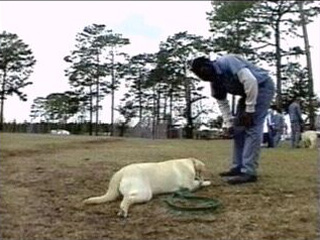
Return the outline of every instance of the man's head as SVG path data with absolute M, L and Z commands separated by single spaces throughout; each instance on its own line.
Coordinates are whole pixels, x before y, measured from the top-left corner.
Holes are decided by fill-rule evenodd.
M 197 75 L 200 78 L 205 81 L 211 81 L 214 79 L 215 73 L 211 60 L 205 57 L 200 57 L 195 59 L 191 62 L 191 71 Z

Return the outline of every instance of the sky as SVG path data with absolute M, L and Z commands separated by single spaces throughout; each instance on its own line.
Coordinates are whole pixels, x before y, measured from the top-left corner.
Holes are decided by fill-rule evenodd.
M 82 32 L 83 28 L 93 24 L 104 24 L 115 33 L 121 33 L 123 37 L 129 38 L 131 44 L 124 50 L 131 55 L 143 53 L 153 53 L 157 52 L 161 41 L 165 41 L 167 37 L 183 31 L 193 34 L 209 37 L 209 24 L 205 13 L 211 10 L 210 1 L 0 1 L 0 32 L 5 31 L 17 34 L 19 38 L 29 45 L 37 62 L 29 79 L 33 83 L 22 90 L 28 97 L 28 102 L 22 102 L 16 96 L 8 97 L 5 103 L 4 114 L 5 121 L 11 121 L 16 120 L 17 122 L 30 121 L 30 110 L 34 99 L 38 97 L 44 97 L 53 92 L 63 92 L 70 89 L 67 78 L 64 74 L 64 70 L 69 66 L 62 59 L 74 50 L 76 34 Z M 320 62 L 319 45 L 320 41 L 319 18 L 308 27 L 312 54 L 315 90 L 320 96 L 319 66 Z M 102 103 L 104 107 L 100 121 L 105 122 L 110 122 L 110 98 L 107 97 Z M 116 105 L 121 97 L 121 94 L 116 94 Z M 209 97 L 209 86 L 206 84 L 206 91 Z M 114 116 L 117 120 L 117 112 Z

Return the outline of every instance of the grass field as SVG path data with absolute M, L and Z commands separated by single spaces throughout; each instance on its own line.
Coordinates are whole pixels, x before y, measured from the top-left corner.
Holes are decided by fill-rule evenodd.
M 318 213 L 319 195 L 319 176 L 318 151 L 306 149 L 291 149 L 287 143 L 276 149 L 263 149 L 259 170 L 259 182 L 239 186 L 230 186 L 220 179 L 218 173 L 227 169 L 230 159 L 232 142 L 228 140 L 156 140 L 101 137 L 36 135 L 24 134 L 0 134 L 0 239 L 52 240 L 93 239 L 238 239 L 242 240 L 305 239 L 311 240 L 320 238 Z M 100 205 L 84 206 L 81 201 L 88 197 L 103 194 L 106 190 L 111 176 L 120 168 L 132 162 L 154 162 L 185 157 L 195 157 L 204 161 L 212 173 L 211 180 L 214 185 L 197 191 L 197 195 L 219 199 L 224 206 L 217 212 L 202 214 L 196 214 L 173 212 L 163 201 L 165 196 L 157 196 L 146 204 L 134 205 L 130 211 L 130 216 L 126 221 L 117 217 L 120 201 Z

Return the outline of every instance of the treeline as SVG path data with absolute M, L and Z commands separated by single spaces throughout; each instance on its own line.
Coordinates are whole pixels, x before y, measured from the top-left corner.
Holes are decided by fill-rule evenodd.
M 50 133 L 52 129 L 53 130 L 61 129 L 66 130 L 71 134 L 80 135 L 89 135 L 90 128 L 89 123 L 65 123 L 67 124 L 51 123 L 46 122 L 32 123 L 27 122 L 21 123 L 11 122 L 9 123 L 4 123 L 3 126 L 3 132 L 18 133 L 36 133 L 43 134 Z M 108 135 L 109 132 L 110 134 L 110 124 L 103 124 L 101 123 L 94 127 L 97 127 L 97 132 L 101 135 Z
M 170 36 L 159 44 L 159 50 L 155 53 L 143 53 L 130 57 L 123 49 L 131 40 L 115 32 L 103 24 L 93 24 L 86 27 L 75 36 L 76 45 L 63 60 L 68 64 L 65 74 L 72 90 L 61 93 L 54 93 L 34 99 L 31 115 L 32 121 L 61 122 L 66 123 L 73 117 L 89 122 L 89 134 L 98 134 L 99 113 L 103 107 L 101 102 L 107 95 L 111 95 L 111 118 L 110 131 L 113 136 L 115 129 L 114 110 L 121 114 L 121 126 L 128 126 L 133 119 L 143 122 L 147 121 L 156 126 L 166 121 L 170 127 L 182 122 L 186 138 L 193 138 L 194 131 L 201 124 L 210 124 L 203 119 L 212 111 L 212 106 L 205 105 L 203 101 L 206 97 L 199 82 L 188 70 L 188 61 L 199 55 L 221 54 L 232 53 L 239 54 L 259 65 L 268 65 L 275 77 L 277 88 L 275 103 L 284 111 L 293 97 L 301 97 L 303 109 L 308 115 L 311 125 L 314 129 L 314 119 L 317 106 L 317 100 L 313 92 L 313 84 L 310 54 L 310 49 L 306 27 L 320 12 L 319 2 L 314 1 L 232 1 L 228 2 L 212 1 L 212 9 L 208 9 L 207 18 L 210 24 L 211 37 L 206 38 L 183 31 Z M 18 94 L 22 100 L 26 97 L 20 90 L 28 84 L 27 80 L 35 63 L 31 50 L 16 35 L 4 32 L 0 37 L 1 44 L 0 53 L 2 77 L 1 82 L 1 126 L 3 115 L 3 105 L 6 95 Z M 115 97 L 121 84 L 125 85 L 126 91 L 120 103 L 115 103 Z M 307 64 L 301 64 L 301 56 L 306 58 Z M 235 102 L 233 98 L 231 106 L 235 110 Z M 291 43 L 290 39 L 300 40 Z
M 38 123 L 31 123 L 27 122 L 21 123 L 12 122 L 8 123 L 3 123 L 3 132 L 14 133 L 22 133 L 45 134 L 51 134 L 51 130 L 64 130 L 68 131 L 71 135 L 90 135 L 90 122 L 82 123 L 69 123 L 65 124 L 57 123 L 42 122 Z M 113 135 L 117 137 L 137 137 L 142 138 L 163 139 L 186 138 L 186 133 L 185 129 L 168 126 L 165 122 L 164 124 L 154 125 L 154 126 L 139 124 L 133 127 L 125 126 L 122 124 L 115 124 Z M 100 136 L 111 136 L 111 124 L 106 124 L 100 123 L 94 126 L 94 131 Z

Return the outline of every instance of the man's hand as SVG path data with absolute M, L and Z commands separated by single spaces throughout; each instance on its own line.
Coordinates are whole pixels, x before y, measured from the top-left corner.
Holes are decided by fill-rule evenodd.
M 223 136 L 227 138 L 233 138 L 234 136 L 234 127 L 229 127 L 225 129 L 223 133 Z
M 239 125 L 242 126 L 247 127 L 245 128 L 252 127 L 254 125 L 253 118 L 253 113 L 244 112 L 242 115 L 241 117 L 240 115 L 239 121 Z

